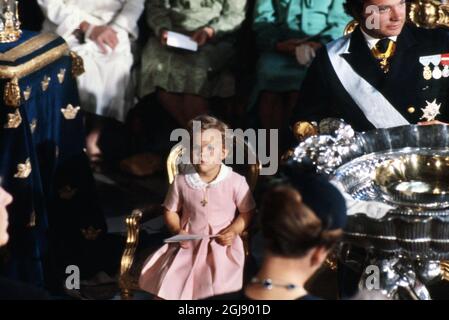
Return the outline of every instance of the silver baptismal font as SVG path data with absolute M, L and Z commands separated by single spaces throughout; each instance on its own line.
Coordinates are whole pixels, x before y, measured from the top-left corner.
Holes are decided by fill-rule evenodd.
M 339 257 L 342 263 L 352 267 L 357 266 L 361 271 L 360 287 L 365 289 L 370 273 L 365 271 L 369 266 L 374 267 L 379 271 L 378 288 L 385 295 L 394 299 L 432 299 L 426 286 L 447 276 L 449 253 L 449 126 L 443 125 L 420 126 L 410 125 L 358 133 L 342 121 L 334 119 L 324 119 L 319 126 L 319 133 L 306 139 L 296 147 L 291 157 L 293 161 L 303 164 L 313 164 L 318 172 L 326 174 L 331 182 L 341 191 L 347 200 L 348 212 L 348 222 L 344 232 L 344 240 L 339 249 Z M 351 254 L 355 247 L 362 248 L 366 254 L 355 259 Z

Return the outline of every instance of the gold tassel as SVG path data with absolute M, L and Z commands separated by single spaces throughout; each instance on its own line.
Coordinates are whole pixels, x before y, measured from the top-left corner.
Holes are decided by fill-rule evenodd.
M 83 59 L 73 51 L 70 51 L 70 55 L 72 59 L 72 74 L 74 77 L 78 77 L 79 76 L 85 72 Z
M 21 102 L 21 93 L 20 88 L 18 83 L 18 79 L 19 78 L 15 77 L 13 79 L 6 84 L 4 91 L 4 101 L 7 106 L 15 107 L 19 107 Z

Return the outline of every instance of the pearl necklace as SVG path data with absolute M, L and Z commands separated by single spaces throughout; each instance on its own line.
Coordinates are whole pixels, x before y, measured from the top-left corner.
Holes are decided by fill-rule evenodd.
M 256 277 L 255 277 L 251 279 L 251 283 L 254 284 L 258 284 L 262 285 L 264 289 L 270 290 L 274 288 L 272 287 L 279 287 L 284 288 L 288 290 L 294 290 L 301 287 L 302 286 L 297 285 L 292 283 L 282 284 L 273 283 L 272 279 L 268 278 L 264 279 L 260 279 Z

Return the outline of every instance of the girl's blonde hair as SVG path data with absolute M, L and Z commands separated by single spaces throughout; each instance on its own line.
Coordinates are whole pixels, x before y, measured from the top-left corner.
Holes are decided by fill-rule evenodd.
M 226 143 L 228 139 L 226 130 L 229 129 L 229 126 L 220 120 L 214 117 L 207 115 L 200 115 L 193 119 L 188 122 L 187 128 L 189 132 L 190 137 L 192 138 L 193 136 L 194 122 L 200 122 L 201 133 L 202 132 L 209 129 L 214 129 L 219 131 L 222 135 L 222 142 L 223 148 L 227 145 Z M 228 137 L 231 138 L 233 137 Z

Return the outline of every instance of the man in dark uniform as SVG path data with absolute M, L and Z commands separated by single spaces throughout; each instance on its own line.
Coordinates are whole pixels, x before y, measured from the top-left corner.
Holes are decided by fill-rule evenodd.
M 311 66 L 301 89 L 300 100 L 295 110 L 292 123 L 299 121 L 319 121 L 324 118 L 331 117 L 343 119 L 357 131 L 364 131 L 376 128 L 386 128 L 412 123 L 432 124 L 440 122 L 449 122 L 449 54 L 449 37 L 447 32 L 435 29 L 427 30 L 406 24 L 406 0 L 347 0 L 345 4 L 347 12 L 355 18 L 359 25 L 352 33 L 329 44 L 319 52 Z
M 446 31 L 437 29 L 427 30 L 406 24 L 406 0 L 346 0 L 345 9 L 359 24 L 352 33 L 330 43 L 318 53 L 309 70 L 300 92 L 300 100 L 291 123 L 318 121 L 330 117 L 343 119 L 357 131 L 365 131 L 377 128 L 386 128 L 410 124 L 435 124 L 449 121 L 449 36 Z M 360 276 L 359 272 L 353 272 L 348 268 L 342 266 L 338 268 L 340 293 L 345 298 L 355 293 Z M 364 252 L 356 250 L 353 254 L 359 254 L 363 257 Z

